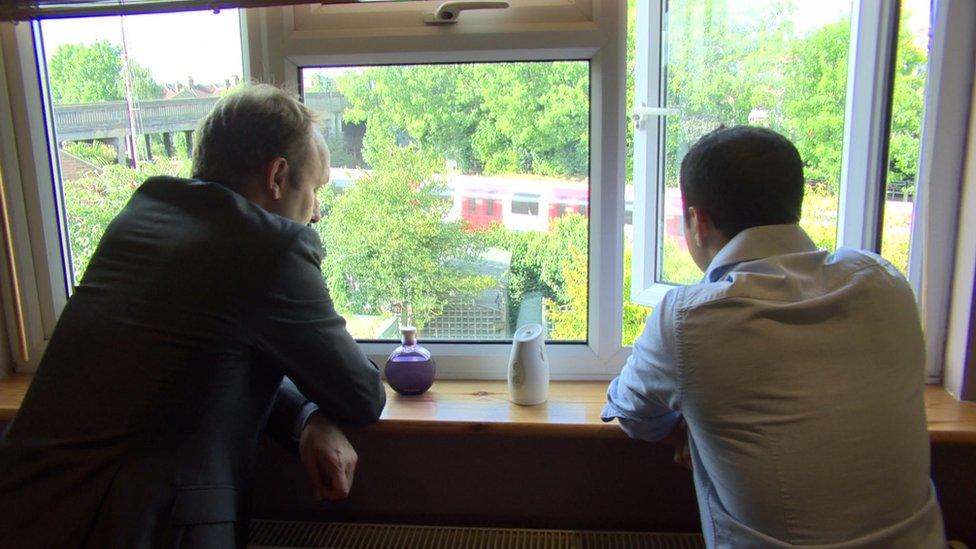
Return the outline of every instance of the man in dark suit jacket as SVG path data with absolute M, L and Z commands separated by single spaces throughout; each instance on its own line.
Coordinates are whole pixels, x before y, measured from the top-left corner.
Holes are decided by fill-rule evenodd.
M 107 229 L 80 284 L 63 311 L 19 413 L 0 442 L 0 547 L 228 547 L 246 543 L 246 512 L 256 444 L 265 425 L 283 441 L 298 445 L 316 495 L 336 499 L 347 494 L 357 456 L 337 426 L 363 425 L 378 419 L 386 397 L 377 368 L 365 357 L 335 311 L 319 270 L 323 252 L 317 235 L 307 225 L 320 217 L 315 192 L 328 181 L 328 152 L 308 110 L 293 97 L 270 86 L 256 86 L 222 99 L 199 129 L 193 180 L 164 177 L 148 179 Z

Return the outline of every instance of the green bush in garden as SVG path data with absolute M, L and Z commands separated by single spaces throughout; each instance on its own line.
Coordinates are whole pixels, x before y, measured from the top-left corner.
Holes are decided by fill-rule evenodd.
M 622 345 L 630 347 L 643 330 L 646 318 L 652 312 L 651 308 L 633 303 L 630 299 L 631 285 L 632 278 L 631 274 L 632 256 L 631 246 L 625 247 L 624 258 L 623 316 L 622 335 Z
M 115 148 L 98 141 L 87 142 L 79 141 L 65 144 L 63 148 L 66 152 L 83 160 L 95 166 L 102 167 L 116 163 L 117 156 Z

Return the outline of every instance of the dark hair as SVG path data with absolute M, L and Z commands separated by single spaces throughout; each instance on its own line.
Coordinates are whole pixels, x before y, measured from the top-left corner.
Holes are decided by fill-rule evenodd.
M 197 131 L 197 143 L 193 153 L 192 176 L 197 179 L 220 183 L 233 188 L 256 173 L 273 159 L 280 156 L 289 162 L 289 183 L 295 183 L 313 155 L 311 139 L 315 117 L 293 94 L 270 85 L 256 83 L 221 98 L 207 117 L 202 120 Z
M 804 188 L 802 161 L 796 148 L 787 138 L 769 129 L 746 126 L 720 128 L 705 135 L 692 146 L 681 163 L 680 184 L 686 215 L 688 207 L 694 206 L 708 213 L 716 228 L 729 238 L 750 227 L 765 225 L 797 223 L 800 219 Z

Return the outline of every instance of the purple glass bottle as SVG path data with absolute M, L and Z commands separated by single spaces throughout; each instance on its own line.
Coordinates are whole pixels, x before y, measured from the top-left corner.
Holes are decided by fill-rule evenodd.
M 434 381 L 435 371 L 435 362 L 428 350 L 416 343 L 416 328 L 411 326 L 400 327 L 402 344 L 395 349 L 387 361 L 384 372 L 389 385 L 397 392 L 404 395 L 418 395 L 429 389 Z

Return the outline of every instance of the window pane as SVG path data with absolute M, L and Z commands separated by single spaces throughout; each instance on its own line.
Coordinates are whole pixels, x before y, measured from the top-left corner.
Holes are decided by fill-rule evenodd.
M 910 238 L 914 207 L 915 188 L 920 152 L 921 123 L 924 107 L 924 89 L 927 69 L 928 41 L 930 26 L 930 0 L 903 0 L 901 7 L 892 103 L 892 111 L 889 144 L 889 160 L 886 189 L 886 200 L 884 209 L 881 254 L 907 275 Z
M 49 94 L 67 228 L 73 284 L 80 282 L 89 260 L 108 223 L 125 204 L 135 188 L 151 175 L 189 175 L 192 132 L 198 121 L 208 113 L 221 94 L 241 83 L 242 61 L 238 11 L 222 10 L 218 15 L 206 12 L 51 20 L 40 23 Z M 207 36 L 206 47 L 192 37 Z
M 683 225 L 678 176 L 682 156 L 699 137 L 719 127 L 746 124 L 769 127 L 788 136 L 797 146 L 805 163 L 805 175 L 808 183 L 801 224 L 818 246 L 833 250 L 836 242 L 838 198 L 845 115 L 847 67 L 850 38 L 851 0 L 826 0 L 819 2 L 784 2 L 773 0 L 685 0 L 669 2 L 665 34 L 666 46 L 665 67 L 667 107 L 679 109 L 680 115 L 667 118 L 664 155 L 663 216 L 658 220 L 662 261 L 658 268 L 659 279 L 672 283 L 691 283 L 702 277 L 686 250 L 682 231 Z
M 589 157 L 589 64 L 585 61 L 437 64 L 389 66 L 306 68 L 300 72 L 305 102 L 321 115 L 323 133 L 331 150 L 332 182 L 322 199 L 325 216 L 316 226 L 326 249 L 324 272 L 337 309 L 347 318 L 351 334 L 364 340 L 396 340 L 398 323 L 419 324 L 423 340 L 509 340 L 517 326 L 532 322 L 547 323 L 550 341 L 585 341 L 587 336 Z

